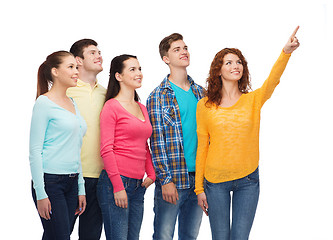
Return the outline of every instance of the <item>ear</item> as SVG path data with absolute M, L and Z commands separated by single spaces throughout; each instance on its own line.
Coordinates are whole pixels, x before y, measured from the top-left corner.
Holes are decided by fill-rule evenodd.
M 116 80 L 120 82 L 122 81 L 121 74 L 120 75 L 117 71 L 115 74 L 115 76 Z
M 83 64 L 83 59 L 81 57 L 77 56 L 75 58 L 78 65 L 78 66 L 82 66 Z
M 51 70 L 51 72 L 52 76 L 58 77 L 56 76 L 58 76 L 58 72 L 57 68 L 53 67 Z
M 170 62 L 169 58 L 167 56 L 163 56 L 162 60 L 167 64 L 171 63 Z

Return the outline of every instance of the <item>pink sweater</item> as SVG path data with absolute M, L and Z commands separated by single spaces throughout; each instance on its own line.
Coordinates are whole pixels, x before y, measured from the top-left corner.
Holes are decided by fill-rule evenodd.
M 155 181 L 155 174 L 148 145 L 147 140 L 152 134 L 152 129 L 146 107 L 140 103 L 138 103 L 145 118 L 145 121 L 140 120 L 123 108 L 119 102 L 115 99 L 110 99 L 105 104 L 101 112 L 100 119 L 101 143 L 101 154 L 104 164 L 104 168 L 107 172 L 113 186 L 115 193 L 124 189 L 124 187 L 120 175 L 136 179 L 142 179 L 146 172 L 148 177 Z

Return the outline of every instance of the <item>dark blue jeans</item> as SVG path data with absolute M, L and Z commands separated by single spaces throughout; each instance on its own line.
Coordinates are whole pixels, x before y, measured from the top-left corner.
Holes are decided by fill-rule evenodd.
M 202 214 L 203 212 L 199 206 L 198 203 L 197 197 L 194 191 L 195 183 L 195 178 L 194 174 L 190 174 L 190 189 L 177 189 L 179 199 L 175 205 L 170 203 L 163 200 L 161 185 L 159 181 L 155 182 L 154 212 L 155 213 L 154 222 L 154 229 L 153 240 L 172 240 L 177 219 L 178 217 L 178 240 L 193 240 L 197 239 L 198 234 L 202 219 Z
M 85 183 L 86 199 L 87 205 L 85 210 L 83 214 L 79 218 L 79 225 L 78 229 L 79 233 L 79 240 L 99 240 L 101 236 L 103 221 L 102 215 L 97 198 L 97 188 L 98 178 L 90 178 L 84 177 Z M 78 215 L 76 215 L 72 224 L 71 232 L 72 232 Z
M 146 188 L 141 186 L 142 180 L 135 179 L 121 176 L 127 196 L 128 202 L 128 208 L 123 208 L 116 206 L 114 197 L 112 184 L 105 170 L 102 170 L 97 187 L 97 193 L 98 199 L 102 212 L 104 224 L 104 228 L 107 240 L 139 240 L 139 235 L 143 218 L 144 204 L 144 196 Z
M 248 240 L 250 232 L 255 215 L 259 196 L 259 173 L 258 169 L 249 175 L 243 178 L 232 181 L 217 183 L 211 183 L 206 180 L 205 183 L 205 191 L 209 208 L 208 209 L 209 218 L 212 234 L 212 240 Z M 232 204 L 232 224 L 230 224 L 230 207 Z M 231 196 L 231 191 L 232 193 L 232 199 Z
M 45 172 L 44 177 L 45 189 L 51 204 L 51 219 L 49 220 L 41 219 L 44 230 L 42 240 L 70 240 L 70 233 L 71 223 L 74 219 L 75 211 L 78 205 L 78 174 L 70 175 L 46 174 Z M 37 201 L 35 191 L 32 186 L 32 194 L 36 207 L 37 205 Z

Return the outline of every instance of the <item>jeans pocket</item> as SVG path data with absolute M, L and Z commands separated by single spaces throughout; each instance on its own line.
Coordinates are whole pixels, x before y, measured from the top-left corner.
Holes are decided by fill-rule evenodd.
M 255 183 L 259 182 L 259 172 L 258 167 L 253 173 L 249 174 L 246 178 L 247 180 Z
M 60 182 L 61 180 L 61 176 L 54 174 L 50 174 L 44 173 L 44 183 L 47 184 L 55 184 Z

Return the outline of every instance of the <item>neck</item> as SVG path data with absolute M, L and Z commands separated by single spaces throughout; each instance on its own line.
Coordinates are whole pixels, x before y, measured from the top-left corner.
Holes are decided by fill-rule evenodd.
M 87 71 L 83 68 L 80 68 L 79 71 L 79 79 L 84 82 L 88 83 L 92 86 L 90 87 L 94 87 L 96 83 L 97 79 L 96 78 L 97 74 L 95 72 Z
M 115 98 L 120 101 L 125 102 L 135 102 L 134 97 L 134 89 L 130 89 L 125 87 L 121 87 L 119 92 Z
M 242 93 L 240 91 L 238 87 L 238 82 L 232 81 L 223 81 L 222 94 L 222 100 L 223 98 L 227 98 L 231 99 L 234 98 L 238 98 Z
M 68 88 L 69 87 L 57 84 L 57 82 L 54 82 L 53 86 L 52 87 L 48 93 L 48 94 L 52 95 L 57 98 L 61 99 L 65 99 L 68 98 L 66 94 L 66 92 Z
M 187 88 L 189 84 L 187 76 L 187 72 L 186 68 L 170 68 L 170 71 L 169 80 L 176 85 L 182 88 Z

